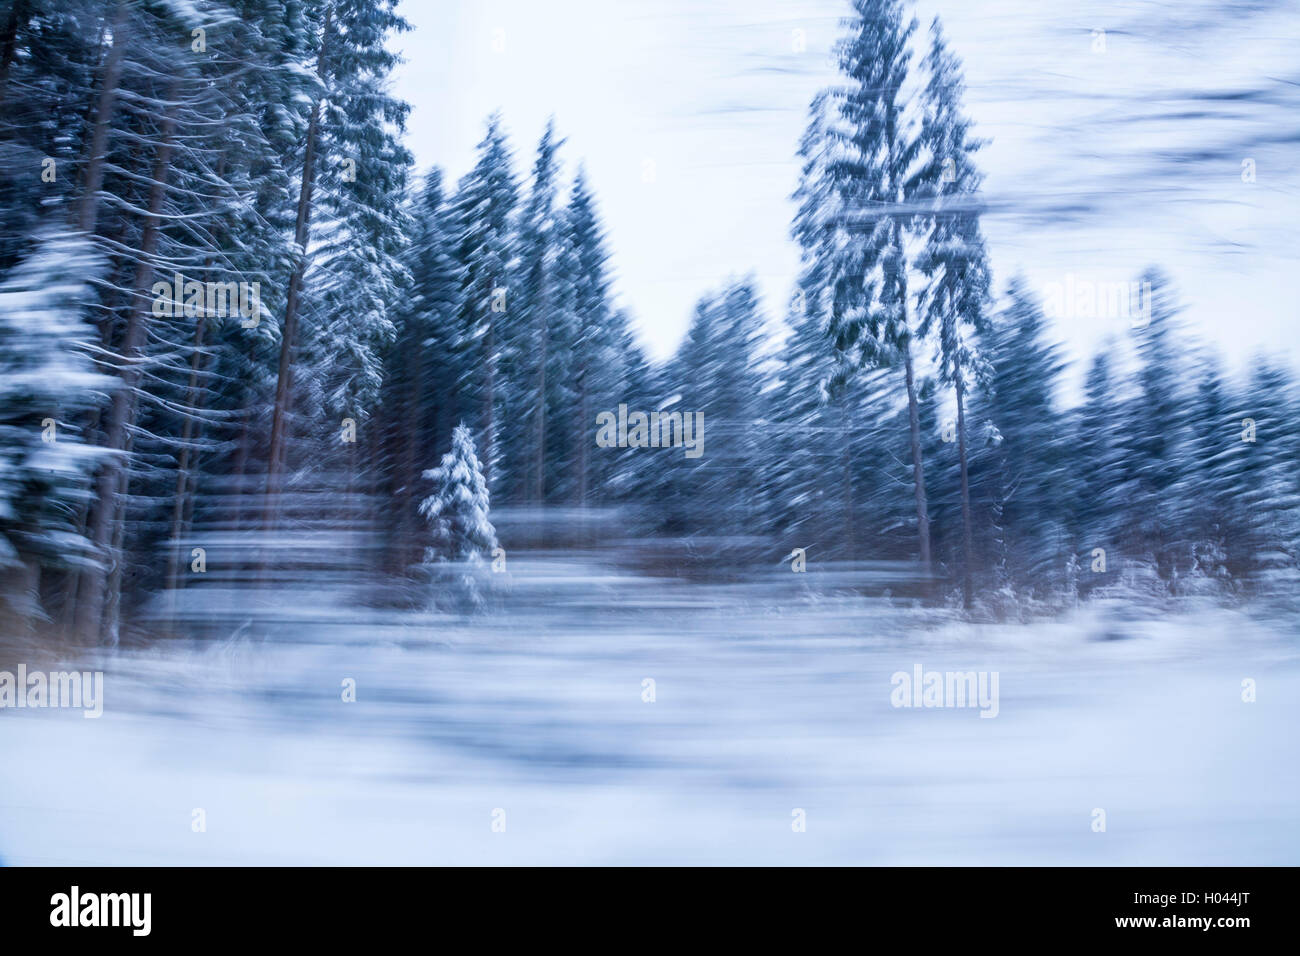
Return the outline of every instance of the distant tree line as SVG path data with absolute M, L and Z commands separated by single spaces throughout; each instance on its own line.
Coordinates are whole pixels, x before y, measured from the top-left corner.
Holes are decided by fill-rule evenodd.
M 382 382 L 381 351 L 395 333 L 389 314 L 407 280 L 397 255 L 405 246 L 408 154 L 400 139 L 408 107 L 385 93 L 395 57 L 385 44 L 406 27 L 392 0 L 185 0 L 10 0 L 0 7 L 0 466 L 0 590 L 6 631 L 53 630 L 85 641 L 115 643 L 130 608 L 156 590 L 183 586 L 191 532 L 217 520 L 231 528 L 273 527 L 285 473 L 338 460 L 341 419 L 363 420 Z M 158 308 L 162 289 L 190 284 L 201 290 L 174 307 Z M 246 315 L 215 304 L 232 286 L 245 289 Z
M 1065 361 L 1038 298 L 1021 278 L 996 295 L 981 228 L 980 145 L 963 110 L 962 70 L 935 21 L 923 43 L 901 0 L 855 0 L 838 53 L 842 81 L 816 97 L 799 151 L 802 171 L 793 226 L 804 264 L 788 306 L 769 317 L 751 278 L 733 277 L 700 299 L 679 350 L 664 363 L 647 359 L 612 291 L 610 255 L 592 182 L 580 166 L 568 176 L 553 123 L 521 176 L 500 117 L 490 117 L 472 169 L 452 185 L 437 168 L 416 183 L 401 139 L 407 108 L 384 92 L 394 63 L 385 41 L 406 28 L 390 0 L 157 4 L 140 0 L 11 1 L 0 9 L 0 609 L 5 629 L 113 643 L 140 601 L 185 587 L 188 547 L 216 531 L 274 536 L 292 490 L 315 483 L 370 495 L 367 518 L 384 544 L 374 570 L 411 576 L 446 529 L 430 528 L 431 468 L 453 450 L 453 430 L 466 425 L 455 461 L 476 460 L 493 508 L 620 509 L 638 534 L 711 541 L 736 568 L 775 562 L 798 547 L 817 561 L 884 560 L 912 563 L 929 599 L 1007 610 L 1067 603 L 1090 593 L 1295 595 L 1300 556 L 1300 405 L 1291 371 L 1261 358 L 1247 381 L 1234 383 L 1183 330 L 1170 280 L 1149 269 L 1146 321 L 1092 359 L 1080 404 L 1062 402 Z M 597 415 L 618 409 L 704 415 L 703 453 L 597 444 Z M 256 285 L 255 309 L 214 311 L 212 292 Z M 181 291 L 176 306 L 160 310 L 158 284 Z

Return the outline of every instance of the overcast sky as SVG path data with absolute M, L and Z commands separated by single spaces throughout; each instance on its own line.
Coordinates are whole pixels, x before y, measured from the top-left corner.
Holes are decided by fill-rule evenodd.
M 1107 2 L 1096 0 L 933 0 L 916 4 L 922 34 L 937 11 L 953 48 L 966 64 L 968 110 L 991 145 L 981 154 L 992 211 L 985 220 L 998 288 L 1018 269 L 1041 291 L 1068 279 L 1120 283 L 1154 262 L 1170 271 L 1192 323 L 1239 367 L 1259 349 L 1296 358 L 1300 308 L 1293 288 L 1300 248 L 1300 4 L 1293 0 L 1194 0 Z M 653 356 L 664 357 L 677 346 L 698 296 L 733 275 L 757 274 L 770 314 L 783 314 L 799 259 L 788 232 L 798 168 L 794 154 L 813 92 L 836 79 L 831 53 L 848 2 L 824 0 L 406 0 L 401 10 L 416 28 L 397 42 L 408 62 L 399 69 L 396 92 L 413 105 L 408 141 L 422 170 L 438 163 L 456 180 L 469 168 L 488 112 L 501 110 L 523 175 L 548 115 L 556 115 L 569 176 L 579 161 L 585 163 L 607 224 L 616 288 Z M 1128 330 L 1121 319 L 1069 319 L 1058 322 L 1059 335 L 1077 356 Z M 1245 159 L 1255 160 L 1256 182 L 1241 181 Z

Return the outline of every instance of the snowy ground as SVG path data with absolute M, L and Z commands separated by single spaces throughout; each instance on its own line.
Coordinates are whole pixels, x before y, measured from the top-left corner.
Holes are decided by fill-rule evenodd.
M 1224 610 L 1104 623 L 1093 610 L 1057 624 L 964 626 L 861 599 L 777 601 L 762 587 L 724 589 L 593 574 L 583 568 L 521 564 L 514 572 L 518 610 L 465 627 L 431 616 L 366 610 L 336 591 L 293 602 L 298 610 L 213 644 L 171 643 L 106 659 L 105 714 L 96 721 L 59 709 L 0 711 L 0 860 L 8 864 L 904 864 L 1300 864 L 1300 663 L 1294 636 Z M 927 670 L 998 671 L 1001 706 L 994 720 L 973 709 L 894 709 L 890 675 L 919 663 Z M 212 591 L 206 599 L 255 616 L 251 598 Z M 1257 681 L 1257 702 L 1241 701 L 1242 679 Z M 357 702 L 341 701 L 343 679 L 357 680 Z M 1092 832 L 1093 808 L 1106 811 L 1106 833 Z M 806 832 L 791 831 L 793 809 L 806 811 Z M 206 812 L 206 833 L 191 829 L 194 808 Z M 655 702 L 641 700 L 644 678 L 655 680 Z M 505 811 L 505 833 L 491 829 L 497 808 Z

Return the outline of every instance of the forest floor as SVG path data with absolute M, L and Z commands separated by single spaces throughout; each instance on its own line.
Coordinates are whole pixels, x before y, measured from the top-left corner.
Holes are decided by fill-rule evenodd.
M 0 861 L 9 864 L 1040 864 L 1203 865 L 1300 864 L 1300 659 L 1294 631 L 1232 611 L 1205 608 L 1162 617 L 1087 607 L 1059 621 L 984 626 L 860 597 L 781 597 L 761 585 L 708 586 L 611 574 L 573 560 L 516 561 L 507 607 L 468 623 L 433 614 L 367 608 L 344 588 L 274 592 L 259 615 L 254 597 L 215 588 L 203 593 L 205 615 L 248 616 L 221 640 L 162 642 L 100 656 L 77 666 L 105 671 L 104 711 L 97 720 L 69 708 L 0 712 Z M 894 708 L 891 674 L 930 671 L 998 672 L 998 716 L 967 708 Z M 1257 701 L 1242 702 L 1243 679 L 1256 681 Z M 356 702 L 341 699 L 348 678 L 355 680 Z M 1105 832 L 1094 832 L 1095 809 L 1105 810 Z M 806 832 L 792 829 L 796 810 L 804 810 Z

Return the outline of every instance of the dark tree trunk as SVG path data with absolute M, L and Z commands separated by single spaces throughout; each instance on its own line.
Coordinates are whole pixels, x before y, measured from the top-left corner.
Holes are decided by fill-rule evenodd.
M 539 505 L 545 502 L 546 403 L 548 348 L 549 329 L 544 312 L 541 319 L 541 328 L 539 332 L 539 346 L 540 350 L 538 380 L 538 401 L 535 442 L 536 446 L 534 501 Z
M 168 592 L 175 592 L 179 586 L 179 570 L 182 539 L 184 535 L 188 500 L 192 489 L 190 470 L 191 453 L 190 446 L 195 437 L 196 423 L 193 414 L 186 414 L 182 430 L 182 441 L 178 462 L 170 540 L 170 553 L 166 585 Z M 206 314 L 201 312 L 196 324 L 185 406 L 188 412 L 199 412 L 202 401 L 202 393 L 198 387 L 201 370 Z
M 231 468 L 230 491 L 233 504 L 232 525 L 234 531 L 241 531 L 244 527 L 245 480 L 251 450 L 253 419 L 251 405 L 246 406 L 241 416 L 238 436 Z
M 590 418 L 586 368 L 582 367 L 579 372 L 578 381 L 578 422 L 575 436 L 576 444 L 576 470 L 575 493 L 577 505 L 581 508 L 586 508 L 588 492 L 588 458 L 587 429 Z
M 957 409 L 957 422 L 963 534 L 963 601 L 966 611 L 973 607 L 973 564 L 974 558 L 971 507 L 969 486 L 966 427 L 964 408 L 964 381 L 961 368 L 958 364 L 955 371 L 955 385 Z
M 114 106 L 120 80 L 122 61 L 127 38 L 128 4 L 124 1 L 117 4 L 112 25 L 112 46 L 106 60 L 100 95 L 96 111 L 89 156 L 83 185 L 84 191 L 78 213 L 78 228 L 82 233 L 92 234 L 96 228 L 98 209 L 98 193 L 103 183 L 103 169 Z
M 924 572 L 928 575 L 931 569 L 931 554 L 930 525 L 924 479 L 919 414 L 910 341 L 904 340 L 903 347 L 905 378 L 908 406 L 911 450 L 913 468 L 915 505 L 918 525 L 919 559 Z
M 166 194 L 166 181 L 170 167 L 175 119 L 174 106 L 169 106 L 163 121 L 151 181 L 147 217 L 140 244 L 141 255 L 134 278 L 132 303 L 123 343 L 118 386 L 113 396 L 105 429 L 105 446 L 112 455 L 101 469 L 96 484 L 96 506 L 92 528 L 92 542 L 100 562 L 86 574 L 77 612 L 77 630 L 83 640 L 117 642 L 116 613 L 105 614 L 106 608 L 117 608 L 116 596 L 108 594 L 109 581 L 121 582 L 122 555 L 113 543 L 121 541 L 128 473 L 124 458 L 129 445 L 129 429 L 135 418 L 136 394 L 142 372 L 141 363 L 150 313 L 148 293 L 154 276 L 154 261 L 160 228 L 159 221 Z M 174 80 L 167 100 L 174 104 L 177 92 Z
M 493 472 L 496 387 L 495 334 L 495 323 L 489 302 L 488 323 L 484 339 L 483 355 L 485 376 L 484 398 L 482 403 L 479 445 L 482 474 L 490 491 L 492 487 Z
M 295 231 L 296 254 L 298 258 L 290 278 L 281 337 L 277 382 L 273 408 L 268 460 L 268 473 L 264 527 L 269 530 L 275 527 L 282 470 L 285 459 L 284 447 L 290 388 L 292 383 L 292 364 L 296 342 L 301 292 L 306 268 L 315 175 L 315 158 L 322 105 L 318 99 L 313 107 L 307 133 Z M 332 6 L 326 11 L 317 65 L 318 76 L 324 83 L 326 58 L 332 19 Z
M 407 348 L 405 358 L 407 382 L 403 403 L 402 434 L 389 437 L 403 449 L 394 479 L 399 492 L 400 516 L 396 526 L 399 540 L 393 551 L 398 557 L 398 566 L 394 570 L 402 574 L 410 565 L 419 561 L 423 551 L 419 543 L 420 517 L 418 510 L 423 469 L 435 467 L 439 460 L 440 447 L 436 443 L 426 444 L 425 439 L 436 439 L 436 427 L 432 433 L 423 426 L 428 419 L 424 406 L 425 387 L 423 348 L 412 345 Z M 423 463 L 417 459 L 417 451 L 423 451 L 427 458 Z
M 856 558 L 856 537 L 854 517 L 854 500 L 852 466 L 852 434 L 847 400 L 840 403 L 841 430 L 843 446 L 842 463 L 843 504 L 842 525 L 842 532 L 844 543 L 844 557 L 848 561 Z

